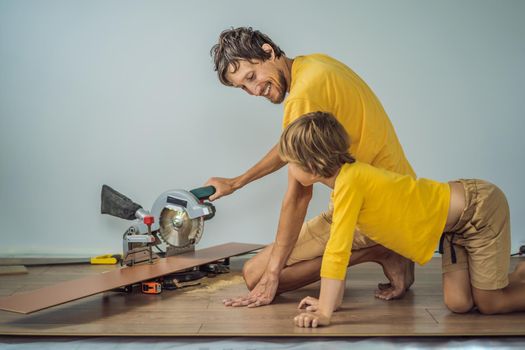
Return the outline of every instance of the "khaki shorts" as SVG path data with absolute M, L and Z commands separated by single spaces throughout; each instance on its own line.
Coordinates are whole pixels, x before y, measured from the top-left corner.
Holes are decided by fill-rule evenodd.
M 510 246 L 510 219 L 508 203 L 504 194 L 498 187 L 485 181 L 472 179 L 466 180 L 462 179 L 457 181 L 462 183 L 465 189 L 466 206 L 459 220 L 450 232 L 443 234 L 441 245 L 443 254 L 442 261 L 443 273 L 468 269 L 470 276 L 471 285 L 481 290 L 494 290 L 503 288 L 508 285 L 508 281 Z
M 295 246 L 286 264 L 288 266 L 301 261 L 311 260 L 323 255 L 326 245 L 330 235 L 330 228 L 332 220 L 333 205 L 330 201 L 329 210 L 304 223 Z M 376 245 L 376 243 L 360 233 L 357 229 L 354 233 L 354 238 L 352 248 L 353 251 Z

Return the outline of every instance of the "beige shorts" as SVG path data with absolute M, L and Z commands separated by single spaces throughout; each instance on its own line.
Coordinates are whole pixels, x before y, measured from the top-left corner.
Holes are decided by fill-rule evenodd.
M 466 206 L 459 220 L 449 233 L 444 233 L 440 247 L 443 253 L 442 260 L 443 273 L 468 269 L 470 276 L 471 285 L 481 290 L 494 290 L 503 288 L 508 285 L 508 277 L 510 258 L 510 219 L 508 203 L 504 194 L 498 187 L 486 181 L 471 179 L 457 181 L 462 183 L 465 189 Z
M 286 264 L 288 266 L 301 261 L 311 260 L 323 255 L 330 233 L 330 228 L 332 220 L 333 206 L 332 202 L 330 202 L 329 209 L 321 214 L 304 223 L 295 246 Z M 376 245 L 376 243 L 356 230 L 354 233 L 354 238 L 352 248 L 353 251 Z

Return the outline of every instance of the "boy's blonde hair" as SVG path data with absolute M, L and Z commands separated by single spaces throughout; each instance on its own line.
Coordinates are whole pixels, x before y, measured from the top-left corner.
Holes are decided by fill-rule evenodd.
M 288 162 L 295 163 L 308 172 L 323 177 L 331 177 L 336 174 L 340 167 L 346 163 L 354 163 L 355 159 L 350 155 L 349 150 L 350 143 L 348 134 L 344 128 L 331 113 L 317 111 L 306 114 L 300 117 L 289 125 L 282 133 L 279 144 L 279 153 L 282 159 Z

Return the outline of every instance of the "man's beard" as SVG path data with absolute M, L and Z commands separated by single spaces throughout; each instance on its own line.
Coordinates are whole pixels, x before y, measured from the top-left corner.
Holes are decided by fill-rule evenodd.
M 278 77 L 280 88 L 280 92 L 278 97 L 277 100 L 272 100 L 270 99 L 271 102 L 275 104 L 280 104 L 284 101 L 286 94 L 288 90 L 288 85 L 285 78 L 284 73 L 281 69 L 278 73 Z

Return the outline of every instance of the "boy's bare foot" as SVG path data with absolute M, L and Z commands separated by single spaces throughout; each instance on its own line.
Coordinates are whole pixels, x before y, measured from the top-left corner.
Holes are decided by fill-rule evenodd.
M 403 297 L 414 282 L 414 263 L 411 261 L 391 251 L 387 250 L 383 255 L 382 258 L 376 261 L 382 266 L 384 274 L 391 283 L 379 283 L 375 296 L 380 299 L 387 300 L 398 299 Z

